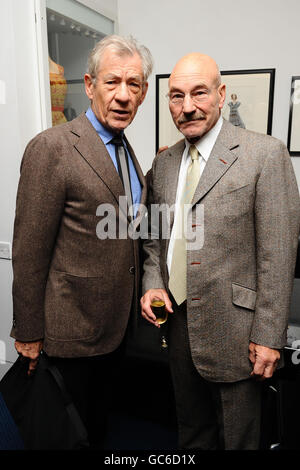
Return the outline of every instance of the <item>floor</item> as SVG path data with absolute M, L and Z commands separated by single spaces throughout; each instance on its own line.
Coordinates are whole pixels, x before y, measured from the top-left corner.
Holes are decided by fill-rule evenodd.
M 129 347 L 126 361 L 116 378 L 117 384 L 123 384 L 121 392 L 116 389 L 113 400 L 116 404 L 110 414 L 109 433 L 107 445 L 107 449 L 130 449 L 134 450 L 145 449 L 177 449 L 177 429 L 175 404 L 171 379 L 168 365 L 167 350 L 161 349 L 161 332 L 155 328 L 153 329 L 145 326 L 145 330 L 140 330 L 140 335 L 135 342 L 134 350 Z
M 116 373 L 112 395 L 112 401 L 113 405 L 110 410 L 107 442 L 105 446 L 107 450 L 177 450 L 177 429 L 175 404 L 171 379 L 168 364 L 168 351 L 161 348 L 161 331 L 145 326 L 145 330 L 139 330 L 140 334 L 134 344 L 134 348 L 129 346 L 126 360 L 120 369 Z M 300 416 L 299 394 L 300 390 L 300 365 L 295 367 L 291 360 L 290 354 L 288 351 L 285 358 L 286 367 L 279 371 L 273 382 L 268 384 L 265 388 L 263 402 L 263 419 L 262 448 L 269 449 L 270 445 L 280 443 L 282 449 L 299 448 L 298 427 Z M 10 449 L 9 445 L 15 445 L 3 431 L 3 423 L 8 417 L 0 401 L 0 449 Z

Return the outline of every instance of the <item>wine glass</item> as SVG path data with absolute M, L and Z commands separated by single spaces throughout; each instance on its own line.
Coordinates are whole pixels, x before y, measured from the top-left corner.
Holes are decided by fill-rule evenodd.
M 160 299 L 156 298 L 152 300 L 151 304 L 151 308 L 153 312 L 156 317 L 156 320 L 159 325 L 162 325 L 167 321 L 168 317 L 168 312 L 165 307 L 165 302 Z M 167 341 L 165 335 L 163 334 L 161 338 L 161 347 L 165 350 L 168 346 Z

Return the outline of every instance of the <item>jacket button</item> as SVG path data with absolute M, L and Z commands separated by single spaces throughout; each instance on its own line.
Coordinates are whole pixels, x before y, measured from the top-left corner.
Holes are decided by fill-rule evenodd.
M 135 267 L 133 266 L 132 265 L 129 269 L 130 274 L 135 274 Z

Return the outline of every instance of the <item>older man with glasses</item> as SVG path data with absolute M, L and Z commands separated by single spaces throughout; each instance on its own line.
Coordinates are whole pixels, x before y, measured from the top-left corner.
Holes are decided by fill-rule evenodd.
M 185 138 L 156 157 L 149 175 L 150 187 L 149 202 L 176 206 L 174 215 L 170 217 L 171 239 L 162 238 L 145 240 L 144 295 L 141 300 L 142 314 L 149 322 L 159 326 L 151 307 L 151 301 L 155 298 L 163 299 L 169 312 L 168 329 L 169 357 L 176 398 L 180 448 L 188 449 L 258 449 L 260 437 L 261 381 L 271 377 L 281 360 L 281 351 L 285 344 L 290 298 L 293 282 L 300 217 L 299 193 L 290 157 L 285 146 L 277 139 L 238 128 L 222 119 L 221 112 L 225 98 L 225 88 L 215 61 L 205 54 L 193 53 L 182 58 L 173 69 L 169 81 L 169 106 L 173 121 Z M 193 233 L 182 230 L 186 225 Z M 192 243 L 192 235 L 200 240 Z

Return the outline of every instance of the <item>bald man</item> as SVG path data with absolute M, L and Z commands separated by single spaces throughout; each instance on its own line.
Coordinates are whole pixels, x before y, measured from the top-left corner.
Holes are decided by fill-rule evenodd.
M 163 299 L 169 312 L 168 329 L 169 357 L 176 399 L 180 449 L 258 449 L 260 439 L 261 385 L 263 380 L 271 377 L 277 366 L 282 364 L 281 351 L 285 345 L 300 218 L 299 194 L 289 154 L 283 143 L 274 138 L 238 128 L 223 120 L 220 113 L 225 101 L 225 88 L 215 61 L 206 55 L 194 53 L 182 58 L 175 66 L 169 80 L 169 108 L 175 124 L 185 138 L 157 156 L 148 177 L 150 181 L 149 205 L 156 204 L 176 205 L 169 219 L 171 237 L 164 237 L 161 230 L 158 237 L 147 240 L 144 245 L 146 256 L 143 281 L 144 295 L 141 300 L 142 314 L 149 322 L 159 326 L 149 304 L 155 298 Z

